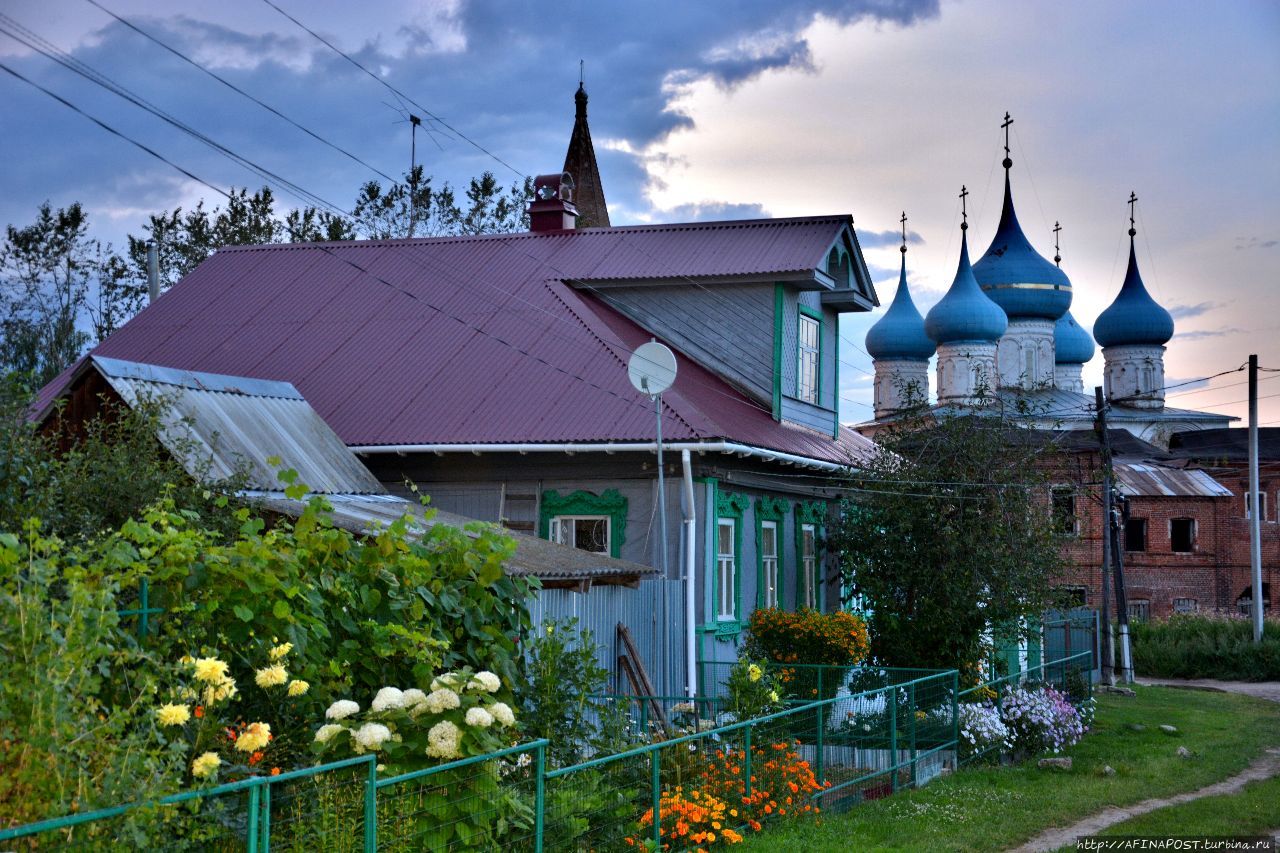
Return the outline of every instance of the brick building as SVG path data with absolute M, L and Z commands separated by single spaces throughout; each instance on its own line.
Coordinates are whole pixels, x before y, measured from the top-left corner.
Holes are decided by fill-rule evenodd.
M 1243 499 L 1248 487 L 1246 429 L 1225 429 L 1175 434 L 1170 452 L 1142 442 L 1123 430 L 1111 431 L 1117 490 L 1129 500 L 1129 511 L 1120 538 L 1130 616 L 1136 619 L 1167 616 L 1181 612 L 1247 613 L 1252 594 L 1248 526 Z M 1062 583 L 1075 594 L 1077 603 L 1095 608 L 1100 605 L 1102 538 L 1101 459 L 1095 435 L 1084 431 L 1061 433 L 1062 466 L 1056 473 L 1051 502 L 1065 529 L 1073 533 L 1066 552 L 1072 567 Z M 1262 547 L 1264 607 L 1270 612 L 1270 592 L 1280 572 L 1280 527 L 1275 520 L 1274 508 L 1280 483 L 1280 430 L 1272 430 L 1272 441 L 1263 454 L 1261 491 L 1270 493 L 1272 512 L 1263 514 Z

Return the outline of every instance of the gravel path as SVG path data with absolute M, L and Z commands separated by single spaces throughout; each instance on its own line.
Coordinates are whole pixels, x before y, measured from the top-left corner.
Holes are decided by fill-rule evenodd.
M 1271 748 L 1237 775 L 1197 790 L 1166 798 L 1153 798 L 1130 806 L 1109 808 L 1067 827 L 1048 830 L 1015 850 L 1014 853 L 1040 853 L 1044 851 L 1055 851 L 1067 845 L 1073 845 L 1079 836 L 1095 834 L 1125 820 L 1162 808 L 1210 796 L 1235 793 L 1249 783 L 1280 775 L 1280 748 Z M 1239 682 L 1208 680 L 1140 679 L 1139 684 L 1238 693 L 1266 699 L 1280 703 L 1280 682 Z

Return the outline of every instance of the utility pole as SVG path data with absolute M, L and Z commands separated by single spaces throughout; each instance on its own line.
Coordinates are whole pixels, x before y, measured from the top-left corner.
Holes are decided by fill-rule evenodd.
M 1100 587 L 1101 605 L 1100 669 L 1102 684 L 1109 686 L 1114 685 L 1114 653 L 1111 641 L 1109 574 L 1112 540 L 1111 531 L 1112 498 L 1111 469 L 1109 451 L 1109 442 L 1106 437 L 1105 407 L 1102 386 L 1095 386 L 1095 402 L 1096 412 L 1095 427 L 1100 442 L 1103 480 L 1102 492 L 1103 502 L 1103 521 L 1101 579 Z
M 1255 644 L 1261 643 L 1264 630 L 1261 562 L 1259 460 L 1257 390 L 1258 356 L 1251 353 L 1248 362 L 1249 429 L 1249 483 L 1250 495 L 1249 502 L 1252 584 L 1251 608 L 1253 621 L 1253 637 Z
M 1129 616 L 1127 604 L 1127 594 L 1124 577 L 1122 532 L 1125 528 L 1129 514 L 1129 503 L 1128 498 L 1121 496 L 1118 502 L 1113 498 L 1113 506 L 1119 502 L 1119 507 L 1113 510 L 1114 520 L 1112 527 L 1114 538 L 1112 552 L 1114 563 L 1113 577 L 1115 588 L 1117 618 L 1119 625 L 1121 670 L 1120 679 L 1127 684 L 1132 684 L 1134 680 L 1129 631 Z M 1108 441 L 1108 457 L 1110 452 Z

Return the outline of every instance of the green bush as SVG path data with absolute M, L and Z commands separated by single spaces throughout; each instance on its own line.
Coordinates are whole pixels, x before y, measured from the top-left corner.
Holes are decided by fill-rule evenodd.
M 1151 677 L 1265 681 L 1280 679 L 1280 620 L 1268 619 L 1264 625 L 1263 643 L 1253 643 L 1251 620 L 1237 617 L 1198 615 L 1176 615 L 1166 620 L 1155 620 L 1131 624 L 1134 665 L 1138 675 Z

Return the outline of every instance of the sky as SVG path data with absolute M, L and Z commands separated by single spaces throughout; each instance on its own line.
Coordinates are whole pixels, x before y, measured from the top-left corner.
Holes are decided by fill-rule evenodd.
M 908 281 L 922 313 L 944 294 L 958 259 L 961 184 L 969 187 L 970 252 L 976 257 L 989 245 L 1001 208 L 1004 113 L 1012 113 L 1013 192 L 1023 229 L 1043 256 L 1054 256 L 1052 225 L 1060 221 L 1062 265 L 1074 284 L 1073 314 L 1087 330 L 1117 292 L 1124 275 L 1130 192 L 1137 192 L 1137 255 L 1148 290 L 1174 315 L 1177 331 L 1165 357 L 1169 405 L 1246 416 L 1244 373 L 1194 381 L 1238 367 L 1254 352 L 1264 367 L 1280 367 L 1280 8 L 1275 2 L 996 2 L 992 0 L 746 0 L 736 3 L 512 3 L 427 0 L 271 1 L 412 100 L 407 103 L 263 0 L 198 3 L 185 0 L 6 0 L 0 7 L 0 31 L 26 33 L 192 126 L 216 142 L 339 208 L 348 210 L 361 183 L 401 175 L 410 163 L 410 111 L 427 119 L 416 153 L 434 179 L 458 185 L 488 169 L 504 182 L 560 169 L 571 128 L 580 61 L 584 64 L 591 127 L 613 224 L 848 213 L 852 216 L 882 304 L 888 307 L 897 285 L 899 216 L 909 215 Z M 209 189 L 0 69 L 0 222 L 27 225 L 42 202 L 85 205 L 94 237 L 119 245 L 155 211 L 222 200 Z M 6 35 L 0 35 L 0 62 L 216 187 L 261 187 L 261 177 Z M 862 338 L 883 310 L 841 319 L 841 417 L 848 422 L 870 417 L 871 367 Z M 248 92 L 336 147 L 318 141 L 124 26 L 107 9 Z M 1261 422 L 1280 426 L 1280 373 L 1263 372 L 1259 386 Z M 1086 388 L 1101 383 L 1101 354 L 1085 367 Z M 302 204 L 277 188 L 283 207 Z

